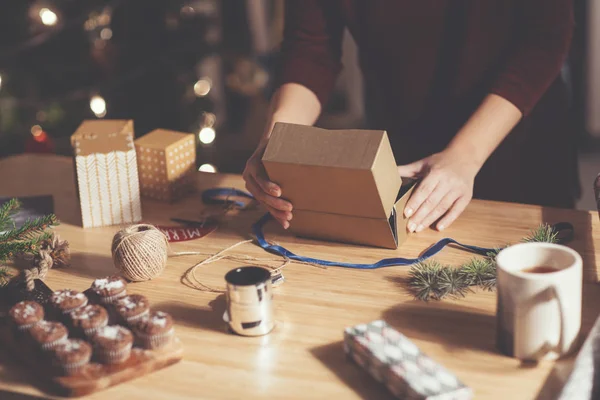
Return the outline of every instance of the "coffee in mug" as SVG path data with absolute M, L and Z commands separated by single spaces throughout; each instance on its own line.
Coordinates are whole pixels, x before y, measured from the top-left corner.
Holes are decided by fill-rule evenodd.
M 497 345 L 502 353 L 527 361 L 536 361 L 542 359 L 554 359 L 570 353 L 577 345 L 581 324 L 582 294 L 582 258 L 577 252 L 563 245 L 544 243 L 524 243 L 508 247 L 500 252 L 497 257 Z

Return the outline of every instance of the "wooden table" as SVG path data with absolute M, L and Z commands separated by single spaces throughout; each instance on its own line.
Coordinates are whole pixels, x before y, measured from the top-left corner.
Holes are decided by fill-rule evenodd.
M 90 396 L 99 399 L 175 399 L 192 398 L 223 399 L 392 398 L 385 389 L 344 357 L 341 337 L 345 327 L 382 318 L 413 340 L 421 349 L 456 373 L 464 382 L 474 388 L 476 399 L 525 399 L 544 398 L 559 385 L 571 362 L 567 360 L 558 363 L 544 362 L 535 367 L 520 366 L 519 362 L 498 353 L 495 348 L 495 293 L 477 291 L 463 299 L 425 303 L 415 300 L 404 286 L 408 268 L 398 267 L 369 271 L 335 268 L 321 269 L 305 265 L 291 264 L 285 268 L 286 282 L 275 291 L 277 327 L 269 336 L 246 338 L 228 334 L 222 319 L 224 308 L 223 294 L 193 290 L 180 283 L 181 275 L 202 256 L 171 258 L 163 275 L 149 282 L 130 284 L 129 292 L 147 295 L 155 307 L 171 313 L 176 321 L 176 330 L 185 347 L 185 359 L 177 365 Z M 0 160 L 0 195 L 16 196 L 46 194 L 54 195 L 56 213 L 64 223 L 56 230 L 72 244 L 72 266 L 67 269 L 50 271 L 46 281 L 51 288 L 87 289 L 93 279 L 115 272 L 110 256 L 110 244 L 117 227 L 86 229 L 78 228 L 79 218 L 71 159 L 52 156 L 19 156 Z M 600 243 L 600 227 L 595 213 L 474 200 L 460 219 L 444 233 L 462 242 L 491 247 L 517 242 L 541 222 L 571 221 L 576 227 L 576 240 L 570 245 L 583 255 L 585 272 L 583 326 L 586 334 L 600 311 L 600 289 L 597 285 L 600 254 L 593 243 Z M 394 251 L 297 239 L 272 224 L 267 231 L 268 237 L 303 255 L 354 262 L 370 262 L 386 257 L 399 256 L 414 257 L 443 235 L 432 230 L 413 235 L 399 250 Z M 216 232 L 202 239 L 173 244 L 173 251 L 197 251 L 216 252 L 249 237 L 250 226 L 263 212 L 256 210 L 227 215 Z M 144 221 L 168 224 L 171 217 L 197 217 L 204 207 L 197 193 L 174 205 L 145 200 L 143 204 Z M 41 395 L 33 385 L 34 379 L 5 359 L 0 367 L 0 390 Z M 229 261 L 219 261 L 204 267 L 199 272 L 206 284 L 222 288 L 224 273 L 238 265 Z M 240 176 L 198 173 L 198 189 L 221 186 L 244 188 Z M 456 249 L 446 249 L 437 258 L 442 262 L 457 264 L 469 258 L 469 254 Z M 246 244 L 233 252 L 258 257 L 272 257 L 253 244 Z

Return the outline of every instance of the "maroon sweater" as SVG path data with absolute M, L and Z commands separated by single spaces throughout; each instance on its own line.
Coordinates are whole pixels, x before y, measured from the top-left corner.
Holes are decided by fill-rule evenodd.
M 572 0 L 287 0 L 280 83 L 297 82 L 311 89 L 323 105 L 327 103 L 341 68 L 341 43 L 343 30 L 347 27 L 357 42 L 360 53 L 359 61 L 364 75 L 370 128 L 387 129 L 399 164 L 407 163 L 442 150 L 474 111 L 487 94 L 495 93 L 510 101 L 522 111 L 525 117 L 488 161 L 478 176 L 475 187 L 475 197 L 571 207 L 577 184 L 574 136 L 570 130 L 566 91 L 559 75 L 568 52 L 574 26 Z

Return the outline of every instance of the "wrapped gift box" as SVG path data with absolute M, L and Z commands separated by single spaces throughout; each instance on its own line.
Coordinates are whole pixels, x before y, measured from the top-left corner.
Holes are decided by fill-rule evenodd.
M 83 122 L 71 137 L 71 143 L 74 151 L 78 190 L 82 217 L 82 223 L 85 228 L 138 222 L 142 218 L 136 155 L 133 142 L 134 136 L 133 120 L 89 120 Z
M 406 337 L 395 330 L 384 321 L 380 320 L 347 328 L 344 334 L 344 348 L 347 355 L 378 381 L 385 385 L 398 399 L 415 400 L 466 400 L 471 399 L 473 395 L 472 390 L 464 385 L 455 375 L 420 351 L 418 347 Z
M 295 124 L 277 123 L 274 127 L 262 161 L 270 179 L 281 186 L 284 198 L 292 202 L 294 218 L 290 223 L 290 230 L 300 236 L 395 249 L 407 238 L 407 221 L 403 213 L 404 207 L 414 188 L 414 181 L 402 184 L 386 131 L 352 130 L 328 130 Z
M 175 201 L 190 191 L 193 187 L 196 157 L 195 138 L 193 134 L 189 134 L 162 129 L 157 129 L 141 137 L 135 141 L 138 158 L 138 168 L 140 172 L 140 183 L 143 196 L 160 200 Z

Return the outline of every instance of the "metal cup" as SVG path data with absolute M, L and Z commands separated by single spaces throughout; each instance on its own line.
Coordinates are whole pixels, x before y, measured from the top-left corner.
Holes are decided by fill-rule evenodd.
M 231 270 L 225 275 L 226 285 L 227 309 L 224 318 L 233 332 L 244 336 L 258 336 L 267 334 L 273 329 L 274 325 L 272 301 L 273 297 L 271 272 L 267 269 L 254 266 L 246 266 Z

